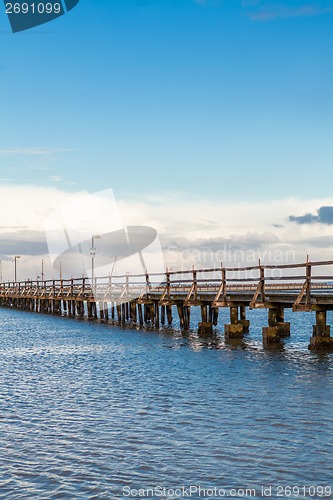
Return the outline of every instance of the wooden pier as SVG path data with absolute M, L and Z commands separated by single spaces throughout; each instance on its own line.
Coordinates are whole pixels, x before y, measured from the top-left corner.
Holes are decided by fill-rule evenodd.
M 230 322 L 223 327 L 227 338 L 242 338 L 250 329 L 250 322 L 246 316 L 247 309 L 265 308 L 267 312 L 267 324 L 262 327 L 264 345 L 279 343 L 285 337 L 290 335 L 290 322 L 285 322 L 284 315 L 285 309 L 290 308 L 294 312 L 303 311 L 316 313 L 316 320 L 310 340 L 309 349 L 333 349 L 333 339 L 330 335 L 330 328 L 327 324 L 327 311 L 333 310 L 333 275 L 327 274 L 327 269 L 332 269 L 333 261 L 307 262 L 301 264 L 283 265 L 261 265 L 239 268 L 222 267 L 209 269 L 178 271 L 167 271 L 163 274 L 149 274 L 96 277 L 92 283 L 85 277 L 67 280 L 58 280 L 10 282 L 0 284 L 0 306 L 14 308 L 41 313 L 83 318 L 123 324 L 131 323 L 140 326 L 148 325 L 157 329 L 164 324 L 172 325 L 173 315 L 177 310 L 181 329 L 188 330 L 190 325 L 191 307 L 201 307 L 201 321 L 197 326 L 199 335 L 210 335 L 217 324 L 220 308 L 230 308 Z

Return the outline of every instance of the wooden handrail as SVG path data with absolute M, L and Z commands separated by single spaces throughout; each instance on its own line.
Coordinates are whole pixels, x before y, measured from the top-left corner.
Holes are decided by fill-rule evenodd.
M 196 300 L 198 288 L 204 284 L 214 283 L 222 286 L 216 298 L 217 302 L 222 294 L 225 299 L 226 287 L 231 284 L 243 283 L 252 284 L 260 284 L 260 294 L 263 302 L 265 298 L 265 285 L 271 282 L 290 282 L 302 280 L 307 281 L 306 292 L 306 302 L 309 303 L 311 294 L 311 286 L 314 282 L 333 281 L 333 275 L 325 273 L 324 275 L 312 275 L 312 268 L 323 266 L 333 266 L 332 260 L 310 262 L 308 259 L 305 263 L 270 265 L 259 264 L 254 266 L 236 267 L 224 267 L 200 269 L 183 270 L 173 271 L 168 270 L 164 273 L 124 274 L 117 276 L 112 276 L 112 287 L 126 286 L 126 295 L 128 295 L 130 287 L 146 286 L 146 294 L 155 287 L 163 284 L 166 288 L 166 296 L 170 297 L 170 288 L 188 284 L 191 289 L 188 300 L 192 297 Z M 13 290 L 16 286 L 20 290 L 34 289 L 52 290 L 54 295 L 58 291 L 66 290 L 70 287 L 72 293 L 75 288 L 81 289 L 81 294 L 88 293 L 106 286 L 110 287 L 110 276 L 94 277 L 94 287 L 86 283 L 87 277 L 66 279 L 37 281 L 5 282 L 0 284 L 0 292 L 4 292 L 9 289 Z M 304 274 L 298 274 L 294 276 L 289 273 L 285 275 L 281 271 L 304 268 Z M 249 271 L 256 271 L 255 276 L 240 276 L 239 274 Z M 274 276 L 268 271 L 280 270 L 282 275 Z M 238 274 L 233 276 L 234 272 Z

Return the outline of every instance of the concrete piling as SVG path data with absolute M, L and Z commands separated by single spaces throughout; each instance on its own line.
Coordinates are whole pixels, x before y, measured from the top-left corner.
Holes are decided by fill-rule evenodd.
M 327 323 L 327 309 L 324 307 L 319 307 L 316 311 L 316 325 L 313 326 L 313 334 L 310 340 L 309 349 L 312 350 L 333 349 L 333 339 L 330 335 L 330 327 Z
M 284 321 L 284 309 L 282 305 L 276 305 L 268 307 L 268 327 L 263 327 L 262 331 L 264 344 L 272 344 L 281 342 L 281 338 L 286 337 L 290 335 L 290 323 Z
M 230 324 L 225 324 L 224 329 L 226 338 L 242 338 L 244 333 L 244 329 L 242 324 L 239 322 L 238 313 L 238 307 L 234 306 L 230 307 Z

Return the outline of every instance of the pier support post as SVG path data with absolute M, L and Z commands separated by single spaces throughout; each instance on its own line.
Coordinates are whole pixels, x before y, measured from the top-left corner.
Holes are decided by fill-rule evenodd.
M 277 325 L 277 309 L 278 308 L 274 307 L 268 309 L 268 327 L 263 327 L 262 330 L 263 341 L 264 345 L 266 345 L 280 343 L 281 339 L 278 326 Z
M 179 318 L 181 328 L 185 328 L 184 310 L 183 304 L 182 303 L 178 303 L 177 306 L 177 310 Z
M 271 327 L 275 327 L 277 322 L 277 308 L 269 308 L 268 311 L 268 326 Z
M 286 337 L 290 336 L 290 322 L 285 322 L 284 319 L 284 308 L 282 304 L 278 304 L 277 307 L 277 313 L 276 320 L 279 331 L 280 337 Z
M 144 304 L 144 322 L 146 323 L 150 320 L 149 313 L 150 315 L 150 310 L 148 304 Z
M 249 321 L 246 317 L 246 306 L 240 306 L 240 318 L 239 322 L 243 327 L 243 331 L 244 333 L 248 333 L 249 332 L 250 320 Z
M 116 304 L 117 313 L 117 317 L 118 323 L 121 323 L 122 319 L 122 309 L 121 304 Z
M 212 323 L 213 322 L 199 322 L 198 327 L 198 335 L 201 336 L 210 336 L 213 334 Z
M 97 304 L 98 303 L 94 302 L 92 304 L 93 314 L 94 320 L 97 320 L 98 319 Z
M 217 326 L 218 322 L 218 315 L 219 311 L 218 307 L 214 307 L 213 310 L 213 318 L 212 322 L 214 326 Z
M 208 309 L 208 314 L 209 322 L 211 322 L 212 324 L 213 320 L 213 309 L 211 305 L 212 304 L 209 304 Z
M 230 320 L 231 324 L 237 324 L 238 322 L 238 307 L 230 307 Z
M 155 302 L 154 307 L 154 327 L 158 329 L 159 327 L 159 307 L 158 302 Z
M 141 304 L 137 304 L 138 308 L 139 324 L 141 326 L 143 326 L 143 321 L 142 306 Z
M 165 325 L 165 314 L 166 308 L 163 304 L 161 307 L 161 324 L 164 325 Z
M 125 323 L 128 317 L 128 309 L 126 307 L 126 303 L 122 303 L 121 307 L 122 313 L 122 323 Z
M 242 338 L 244 333 L 244 329 L 242 324 L 239 322 L 238 315 L 238 307 L 234 306 L 230 307 L 230 324 L 225 324 L 224 329 L 226 338 Z
M 57 315 L 60 314 L 60 310 L 59 303 L 61 301 L 55 300 L 54 299 L 54 303 L 53 314 Z
M 101 302 L 99 302 L 99 306 L 100 320 L 103 321 L 104 321 L 105 317 L 104 312 L 104 304 Z
M 268 327 L 264 327 L 262 330 L 264 344 L 269 344 L 280 343 L 282 337 L 290 336 L 290 323 L 284 321 L 284 308 L 282 304 L 277 304 L 277 305 L 268 309 Z
M 281 339 L 278 328 L 277 326 L 273 327 L 263 327 L 262 332 L 264 345 L 269 344 L 273 344 L 280 343 Z
M 313 326 L 313 335 L 310 340 L 309 349 L 314 350 L 333 349 L 333 339 L 330 335 L 330 327 L 327 323 L 327 311 L 325 307 L 321 307 L 316 310 L 316 325 Z
M 80 301 L 77 304 L 77 308 L 78 314 L 82 319 L 84 316 L 84 311 L 85 313 L 84 305 L 84 301 Z
M 93 319 L 92 308 L 92 302 L 89 302 L 88 300 L 87 305 L 88 319 L 91 320 Z
M 207 305 L 205 304 L 203 305 L 201 305 L 201 318 L 203 323 L 206 323 L 207 321 Z
M 166 308 L 167 315 L 167 319 L 168 325 L 172 324 L 173 319 L 172 314 L 172 307 L 171 305 L 167 305 Z
M 109 320 L 109 315 L 108 302 L 104 302 L 104 313 L 105 321 L 108 322 Z
M 139 318 L 139 323 L 140 327 L 142 327 L 144 323 L 143 319 L 142 306 L 139 302 L 137 305 L 138 314 Z
M 189 329 L 190 324 L 190 320 L 191 310 L 190 306 L 184 306 L 184 310 L 185 326 L 186 329 Z
M 131 321 L 135 324 L 137 323 L 137 317 L 136 304 L 134 301 L 130 303 L 130 317 Z
M 213 332 L 212 326 L 213 326 L 212 322 L 208 321 L 207 310 L 207 305 L 202 303 L 201 308 L 201 317 L 202 321 L 198 323 L 198 335 L 203 336 L 211 336 Z

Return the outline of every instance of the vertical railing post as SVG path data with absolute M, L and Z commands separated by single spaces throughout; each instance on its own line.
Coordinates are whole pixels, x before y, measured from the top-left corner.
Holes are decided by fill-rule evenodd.
M 147 272 L 147 269 L 145 274 L 146 278 L 146 294 L 148 299 L 149 288 L 150 288 L 149 280 L 149 276 Z
M 167 297 L 169 301 L 170 299 L 170 273 L 168 269 L 166 271 L 166 285 L 167 289 L 166 287 Z
M 224 267 L 222 267 L 222 294 L 223 302 L 226 302 L 227 296 L 227 283 L 226 272 L 226 268 Z
M 265 270 L 263 266 L 261 266 L 261 261 L 259 260 L 260 279 L 260 286 L 261 300 L 264 304 L 265 300 Z
M 198 300 L 197 299 L 197 272 L 194 268 L 194 266 L 192 267 L 193 281 L 193 285 L 194 301 Z
M 306 303 L 308 306 L 311 302 L 311 264 L 309 261 L 309 256 L 307 256 L 306 267 L 306 283 L 307 281 L 306 290 Z

